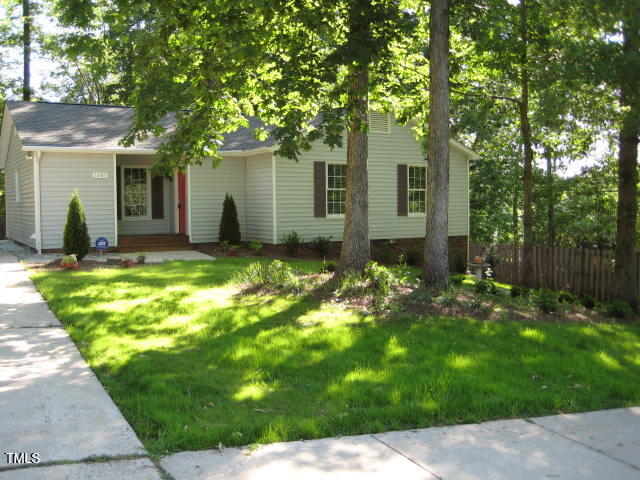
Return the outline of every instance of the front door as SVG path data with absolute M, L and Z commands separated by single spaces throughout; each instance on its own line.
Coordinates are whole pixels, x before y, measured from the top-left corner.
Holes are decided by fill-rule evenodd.
M 183 234 L 187 234 L 186 225 L 187 206 L 186 203 L 186 181 L 184 172 L 178 172 L 178 197 L 179 229 L 179 233 Z

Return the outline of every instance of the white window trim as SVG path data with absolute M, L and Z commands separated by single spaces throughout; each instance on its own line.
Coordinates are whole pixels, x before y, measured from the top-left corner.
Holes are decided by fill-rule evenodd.
M 20 178 L 19 172 L 16 168 L 16 170 L 14 170 L 14 186 L 15 190 L 14 195 L 15 203 L 21 203 Z
M 426 190 L 427 192 L 426 183 L 426 165 L 416 164 L 408 164 L 407 167 L 407 215 L 410 217 L 426 217 Z M 411 190 L 423 190 L 421 189 L 412 189 L 408 186 L 410 185 L 409 180 L 409 172 L 411 167 L 417 167 L 424 168 L 425 172 L 425 186 L 424 190 L 425 194 L 425 212 L 410 212 L 410 202 L 409 200 L 410 196 L 409 194 Z
M 334 161 L 330 162 L 325 162 L 325 204 L 326 218 L 339 219 L 344 218 L 346 214 L 328 214 L 329 207 L 328 209 L 329 202 L 328 195 L 329 190 L 328 173 L 329 165 L 347 165 L 347 162 L 341 161 Z M 345 187 L 345 211 L 346 209 L 346 185 Z M 331 189 L 334 190 L 342 190 L 340 189 Z
M 148 166 L 142 165 L 121 165 L 121 191 L 122 213 L 122 221 L 132 222 L 139 221 L 147 221 L 152 219 L 151 214 L 151 174 Z M 136 169 L 144 169 L 147 177 L 147 216 L 142 216 L 130 217 L 126 216 L 125 195 L 125 186 L 124 182 L 125 178 L 125 168 Z

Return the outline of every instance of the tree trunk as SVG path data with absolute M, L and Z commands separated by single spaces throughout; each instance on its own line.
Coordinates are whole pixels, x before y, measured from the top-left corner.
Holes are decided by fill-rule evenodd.
M 519 237 L 519 226 L 518 203 L 518 193 L 517 189 L 514 189 L 513 197 L 512 202 L 512 222 L 513 234 L 514 256 L 514 273 L 515 283 L 520 283 L 520 260 Z
M 520 57 L 521 77 L 521 96 L 519 104 L 520 126 L 524 152 L 523 195 L 524 202 L 523 209 L 523 261 L 522 278 L 524 285 L 531 287 L 533 283 L 533 168 L 533 154 L 531 134 L 531 129 L 528 116 L 529 110 L 529 100 L 528 96 L 529 80 L 527 51 L 528 47 L 527 20 L 527 11 L 526 0 L 520 0 L 520 25 L 521 53 Z
M 638 308 L 636 273 L 633 260 L 636 247 L 637 236 L 636 229 L 638 208 L 637 201 L 638 192 L 637 187 L 638 179 L 637 164 L 640 127 L 640 113 L 638 95 L 640 88 L 640 80 L 635 72 L 628 68 L 622 75 L 620 87 L 620 101 L 622 106 L 628 109 L 624 114 L 619 135 L 617 223 L 615 261 L 615 293 L 616 297 L 627 300 L 634 308 Z M 640 22 L 627 17 L 623 29 L 623 51 L 626 56 L 640 55 Z
M 32 20 L 30 10 L 30 0 L 23 0 L 22 4 L 23 12 L 22 11 L 23 17 L 23 101 L 31 101 L 31 93 L 30 76 L 31 64 L 30 60 L 31 52 L 31 28 Z
M 553 161 L 551 149 L 547 148 L 545 152 L 546 162 L 547 199 L 547 242 L 548 246 L 555 246 L 556 239 L 555 222 L 555 213 L 554 176 L 554 161 Z
M 352 67 L 350 74 L 349 99 L 349 108 L 351 115 L 347 135 L 347 175 L 345 217 L 344 231 L 340 259 L 339 274 L 351 270 L 362 271 L 370 259 L 370 249 L 368 219 L 368 137 L 364 127 L 367 122 L 368 100 L 367 92 L 368 86 L 368 68 L 364 65 Z
M 449 89 L 449 31 L 448 0 L 432 0 L 430 14 L 430 47 L 429 51 L 430 71 L 430 86 L 429 135 L 427 181 L 426 230 L 423 275 L 425 286 L 440 288 L 448 282 L 449 269 L 448 260 L 448 204 L 449 182 L 449 122 L 450 112 Z

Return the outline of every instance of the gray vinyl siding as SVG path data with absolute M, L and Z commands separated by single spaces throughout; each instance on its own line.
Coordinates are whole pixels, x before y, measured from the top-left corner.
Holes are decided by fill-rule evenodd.
M 273 243 L 273 196 L 272 155 L 269 153 L 246 158 L 246 224 L 247 240 L 257 240 L 268 243 Z
M 163 190 L 164 202 L 164 219 L 134 220 L 122 219 L 118 221 L 118 235 L 134 235 L 155 234 L 174 233 L 174 221 L 173 182 L 165 177 Z M 117 155 L 117 164 L 118 168 L 123 166 L 150 167 L 155 163 L 155 157 L 148 155 Z M 151 199 L 149 199 L 149 208 L 151 208 Z
M 236 205 L 242 238 L 246 239 L 246 194 L 245 171 L 245 157 L 228 157 L 223 159 L 217 168 L 212 168 L 210 160 L 205 161 L 202 166 L 197 165 L 191 166 L 190 174 L 191 226 L 191 242 L 196 243 L 217 242 L 219 226 L 225 194 L 230 193 L 233 197 Z
M 43 249 L 62 249 L 62 240 L 69 200 L 74 189 L 78 190 L 83 203 L 92 246 L 98 237 L 103 236 L 108 240 L 110 245 L 116 245 L 114 193 L 114 181 L 115 175 L 112 154 L 89 154 L 51 153 L 43 152 L 40 162 L 41 231 Z M 93 172 L 108 172 L 108 179 L 93 179 Z
M 35 201 L 33 167 L 33 160 L 26 157 L 26 153 L 21 150 L 23 146 L 14 127 L 11 132 L 9 144 L 7 161 L 5 171 L 5 195 L 7 222 L 7 237 L 32 247 L 36 248 L 35 231 Z M 20 200 L 17 203 L 15 175 L 18 172 Z
M 425 215 L 397 216 L 397 164 L 427 165 L 419 144 L 410 128 L 392 123 L 389 134 L 373 133 L 369 135 L 369 225 L 371 239 L 408 238 L 423 237 L 425 233 Z M 311 151 L 304 153 L 299 162 L 278 158 L 276 162 L 277 218 L 277 232 L 278 238 L 284 233 L 296 230 L 306 242 L 319 235 L 330 236 L 335 240 L 342 240 L 344 217 L 315 218 L 313 202 L 313 165 L 315 161 L 346 163 L 346 148 L 332 150 L 317 141 Z M 449 211 L 449 235 L 467 235 L 468 221 L 467 160 L 455 150 L 451 149 Z

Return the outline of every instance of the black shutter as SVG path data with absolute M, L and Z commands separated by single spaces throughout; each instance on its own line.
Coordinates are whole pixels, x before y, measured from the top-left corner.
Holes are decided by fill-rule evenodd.
M 117 200 L 116 198 L 117 206 L 117 219 L 120 220 L 122 219 L 122 198 L 121 175 L 121 169 L 118 165 L 116 168 L 116 186 Z
M 314 162 L 314 217 L 326 217 L 326 167 L 325 162 Z
M 153 175 L 151 180 L 152 186 L 151 190 L 152 215 L 152 219 L 164 219 L 164 176 Z
M 408 216 L 408 184 L 407 186 L 408 178 L 408 168 L 406 164 L 397 164 L 397 212 L 398 216 Z

